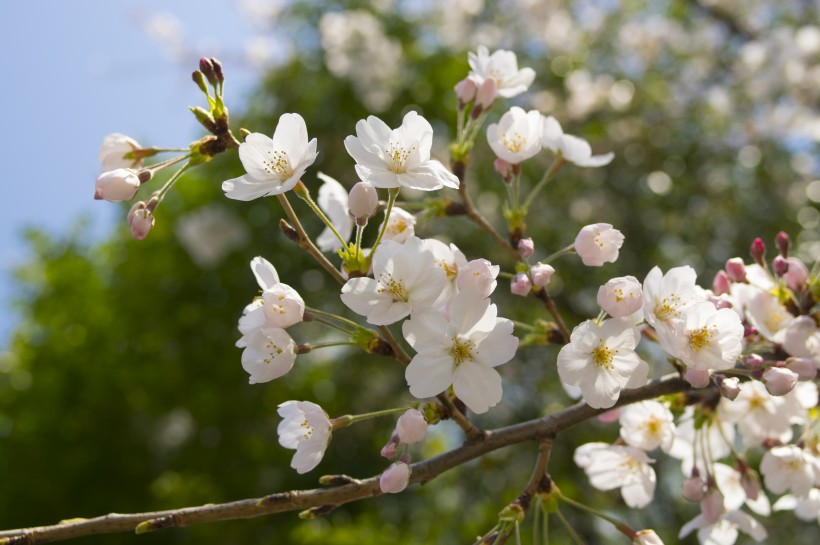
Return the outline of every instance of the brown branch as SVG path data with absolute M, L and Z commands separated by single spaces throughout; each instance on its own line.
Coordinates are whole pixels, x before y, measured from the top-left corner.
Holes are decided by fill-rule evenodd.
M 546 436 L 540 440 L 536 462 L 532 474 L 524 491 L 524 494 L 528 500 L 537 492 L 543 481 L 546 477 L 547 468 L 551 452 L 554 439 L 552 436 Z
M 571 333 L 564 321 L 554 301 L 545 287 L 541 288 L 542 289 L 530 291 L 535 297 L 543 302 L 545 307 L 555 321 L 557 326 L 559 329 L 563 338 L 563 344 L 569 343 Z
M 380 495 L 379 476 L 369 478 L 335 487 L 285 492 L 258 499 L 248 499 L 220 504 L 214 504 L 163 511 L 129 514 L 112 514 L 89 519 L 71 520 L 61 524 L 4 531 L 0 532 L 0 545 L 31 545 L 66 540 L 84 536 L 135 531 L 139 525 L 141 532 L 228 520 L 257 517 L 274 513 L 306 509 L 323 506 L 337 506 L 361 499 Z M 543 417 L 485 432 L 480 440 L 474 441 L 435 457 L 412 465 L 411 483 L 426 483 L 444 472 L 498 449 L 526 441 L 550 438 L 602 413 L 603 409 L 594 409 L 582 402 Z M 675 374 L 655 381 L 643 387 L 622 392 L 616 407 L 688 390 L 689 385 Z

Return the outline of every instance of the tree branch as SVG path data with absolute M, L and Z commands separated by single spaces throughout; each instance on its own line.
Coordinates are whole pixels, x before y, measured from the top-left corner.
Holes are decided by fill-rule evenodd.
M 361 499 L 380 495 L 379 475 L 362 480 L 355 480 L 342 486 L 278 493 L 259 499 L 248 499 L 220 504 L 214 504 L 163 511 L 129 514 L 112 514 L 89 519 L 75 519 L 54 525 L 19 529 L 0 532 L 0 545 L 31 545 L 65 540 L 91 535 L 136 531 L 139 525 L 140 533 L 171 527 L 180 527 L 227 520 L 257 517 L 275 513 L 325 506 L 337 506 Z M 552 437 L 605 411 L 601 409 L 594 409 L 581 402 L 550 415 L 485 432 L 481 438 L 440 455 L 412 465 L 411 483 L 426 483 L 444 472 L 495 450 L 518 443 Z M 690 386 L 677 375 L 670 375 L 637 389 L 622 391 L 616 407 L 660 396 L 689 390 Z

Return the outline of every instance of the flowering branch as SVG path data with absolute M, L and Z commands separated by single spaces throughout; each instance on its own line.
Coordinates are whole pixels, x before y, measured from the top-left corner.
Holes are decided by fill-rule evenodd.
M 30 545 L 60 541 L 91 535 L 127 532 L 145 533 L 166 528 L 187 526 L 229 520 L 257 517 L 275 513 L 307 509 L 323 506 L 338 506 L 346 503 L 380 495 L 379 475 L 361 480 L 351 479 L 349 483 L 334 487 L 290 491 L 259 498 L 161 511 L 129 514 L 110 514 L 89 519 L 73 519 L 54 525 L 11 530 L 0 532 L 0 545 Z M 580 403 L 543 417 L 484 432 L 479 440 L 467 442 L 462 446 L 430 459 L 413 464 L 410 482 L 426 483 L 444 472 L 498 449 L 527 441 L 550 438 L 605 411 Z M 669 375 L 637 389 L 623 391 L 616 405 L 621 406 L 691 389 L 689 385 L 677 375 Z M 539 463 L 546 463 L 546 456 L 539 455 Z

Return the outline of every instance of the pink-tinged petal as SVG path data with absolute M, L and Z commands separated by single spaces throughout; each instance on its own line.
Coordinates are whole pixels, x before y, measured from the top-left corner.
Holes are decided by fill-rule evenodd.
M 250 264 L 251 268 L 260 288 L 264 291 L 272 289 L 277 284 L 280 282 L 278 274 L 274 266 L 264 258 L 259 256 L 251 260 Z
M 392 131 L 389 126 L 376 116 L 370 116 L 365 120 L 361 120 L 356 123 L 356 132 L 361 142 L 362 146 L 366 149 L 373 147 L 380 148 L 390 141 Z
M 435 357 L 417 354 L 408 365 L 405 371 L 405 377 L 412 395 L 420 399 L 434 396 L 446 390 L 452 384 L 456 368 L 451 356 L 445 355 Z
M 734 524 L 744 532 L 758 542 L 764 541 L 769 536 L 764 526 L 747 514 L 741 511 L 734 511 L 726 515 L 726 519 L 730 522 Z
M 243 335 L 247 335 L 253 332 L 257 329 L 265 325 L 266 321 L 264 310 L 260 301 L 258 304 L 249 305 L 246 309 L 246 313 L 239 319 L 238 328 Z M 251 306 L 250 310 L 247 309 Z
M 639 362 L 632 372 L 628 375 L 628 379 L 624 387 L 626 389 L 638 388 L 646 385 L 648 382 L 649 364 L 639 358 Z
M 648 468 L 647 474 L 641 475 L 642 478 L 636 482 L 625 485 L 621 489 L 621 493 L 626 505 L 632 508 L 642 508 L 648 505 L 653 499 L 656 483 L 654 470 Z
M 464 361 L 456 368 L 453 383 L 454 392 L 472 411 L 478 414 L 483 413 L 500 402 L 503 394 L 501 377 L 494 369 L 485 365 L 469 361 Z
M 455 189 L 459 188 L 459 181 L 457 177 L 438 161 L 430 159 L 418 165 L 408 169 L 404 175 L 399 176 L 402 185 L 409 188 L 426 191 L 439 189 L 443 186 Z

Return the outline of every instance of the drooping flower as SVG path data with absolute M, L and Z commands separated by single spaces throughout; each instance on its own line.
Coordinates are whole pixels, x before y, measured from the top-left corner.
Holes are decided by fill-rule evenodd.
M 497 308 L 487 299 L 481 299 L 469 290 L 454 295 L 448 306 L 446 316 L 438 311 L 414 312 L 410 319 L 403 324 L 404 337 L 417 353 L 407 367 L 405 374 L 411 393 L 419 399 L 439 394 L 452 385 L 457 396 L 475 413 L 483 413 L 498 403 L 502 396 L 501 377 L 494 368 L 509 361 L 515 354 L 519 340 L 512 335 L 513 325 L 511 321 L 497 317 Z
M 601 167 L 610 163 L 614 157 L 614 153 L 610 152 L 605 154 L 593 156 L 591 146 L 585 139 L 564 133 L 558 121 L 553 116 L 542 116 L 541 146 L 561 155 L 564 160 L 581 167 Z
M 572 331 L 569 344 L 565 345 L 558 354 L 557 363 L 559 376 L 562 382 L 580 388 L 585 402 L 594 408 L 608 408 L 614 406 L 623 388 L 640 386 L 645 383 L 649 366 L 636 354 L 635 349 L 640 339 L 640 332 L 627 321 L 620 319 L 605 320 L 600 326 L 595 321 L 589 320 L 582 323 Z
M 585 471 L 593 487 L 605 491 L 620 488 L 621 494 L 626 504 L 633 508 L 642 508 L 650 503 L 654 495 L 656 480 L 655 473 L 650 464 L 654 461 L 640 449 L 629 446 L 611 445 L 604 443 L 595 442 L 585 444 L 577 448 L 574 455 L 574 462 Z
M 640 282 L 634 276 L 625 276 L 611 279 L 605 284 L 599 288 L 597 295 L 597 301 L 600 307 L 610 315 L 615 318 L 619 318 L 628 316 L 641 309 L 643 304 L 642 289 Z
M 690 534 L 693 530 L 697 530 L 698 541 L 703 545 L 732 545 L 736 542 L 738 535 L 738 530 L 741 530 L 757 542 L 763 542 L 768 536 L 767 531 L 758 521 L 742 511 L 732 511 L 722 515 L 715 523 L 710 523 L 702 513 L 687 523 L 681 528 L 678 537 L 682 539 Z
M 705 370 L 723 370 L 733 368 L 742 350 L 744 328 L 736 312 L 730 309 L 716 309 L 713 304 L 706 302 L 696 302 L 687 308 L 677 326 L 675 332 L 675 355 L 683 361 L 690 369 Z
M 332 426 L 328 416 L 320 406 L 308 401 L 287 401 L 278 406 L 278 414 L 283 417 L 283 421 L 279 424 L 277 429 L 280 444 L 286 448 L 296 450 L 291 462 L 291 467 L 301 474 L 311 471 L 318 465 L 323 457 L 331 436 Z
M 272 139 L 261 133 L 251 133 L 239 147 L 240 159 L 247 173 L 240 177 L 222 182 L 222 189 L 228 198 L 244 201 L 248 201 L 261 197 L 281 194 L 293 188 L 318 155 L 316 138 L 309 141 L 305 121 L 299 114 L 289 113 L 280 117 Z
M 246 335 L 261 327 L 287 328 L 303 320 L 305 305 L 304 301 L 295 289 L 279 281 L 278 273 L 273 265 L 262 257 L 256 257 L 251 262 L 251 267 L 262 293 L 260 297 L 247 306 L 239 322 L 240 332 Z
M 105 136 L 101 145 L 99 152 L 99 159 L 101 166 L 101 171 L 104 172 L 124 168 L 139 168 L 142 163 L 142 159 L 126 159 L 125 155 L 141 147 L 134 139 L 120 133 L 113 133 Z
M 349 240 L 353 229 L 353 222 L 348 211 L 348 193 L 338 181 L 320 172 L 316 176 L 325 183 L 319 189 L 317 203 L 344 240 Z M 329 227 L 325 227 L 324 231 L 317 237 L 316 244 L 322 252 L 334 251 L 341 248 L 342 244 Z
M 666 406 L 657 401 L 650 400 L 629 405 L 620 410 L 620 437 L 629 445 L 647 451 L 660 447 L 666 452 L 671 448 L 675 438 L 675 427 L 672 414 Z
M 576 238 L 573 247 L 586 266 L 601 266 L 607 262 L 615 262 L 618 257 L 620 248 L 623 244 L 625 236 L 610 224 L 602 223 L 588 225 L 581 229 Z
M 244 348 L 241 359 L 243 368 L 250 375 L 249 380 L 250 384 L 269 382 L 286 374 L 291 370 L 296 358 L 296 344 L 290 336 L 284 329 L 271 327 L 257 328 L 246 334 L 236 343 L 237 347 Z
M 534 80 L 535 76 L 534 70 L 530 68 L 519 69 L 515 53 L 507 50 L 497 50 L 491 54 L 485 46 L 479 46 L 476 53 L 468 52 L 468 61 L 471 68 L 469 75 L 479 88 L 487 78 L 495 79 L 497 95 L 507 98 L 513 97 L 527 90 Z
M 428 424 L 424 416 L 419 410 L 410 408 L 404 413 L 399 418 L 396 425 L 396 434 L 400 444 L 414 444 L 419 442 L 426 436 Z
M 504 114 L 497 124 L 490 124 L 487 130 L 487 136 L 488 142 L 494 153 L 500 158 L 513 165 L 518 164 L 538 154 L 541 149 L 540 133 L 541 129 L 541 114 L 534 110 L 527 112 L 518 107 L 513 107 Z
M 148 234 L 153 227 L 155 219 L 151 211 L 147 208 L 145 201 L 140 201 L 132 206 L 127 216 L 127 220 L 129 224 L 132 236 L 137 240 L 143 240 Z
M 439 161 L 431 159 L 433 130 L 429 122 L 415 111 L 406 114 L 400 127 L 392 130 L 380 119 L 371 115 L 365 120 L 360 120 L 356 125 L 356 136 L 348 136 L 344 142 L 346 150 L 356 161 L 355 169 L 360 178 L 378 188 L 393 188 L 404 187 L 427 191 L 436 190 L 443 187 L 458 188 L 459 184 L 458 178 L 444 167 Z
M 388 325 L 408 316 L 412 310 L 425 310 L 431 308 L 441 295 L 447 282 L 446 276 L 442 269 L 436 266 L 432 252 L 426 248 L 422 240 L 412 236 L 403 245 L 393 241 L 383 241 L 376 252 L 373 261 L 374 278 L 365 277 L 349 279 L 342 289 L 341 299 L 351 310 L 367 318 L 368 322 L 375 325 Z

